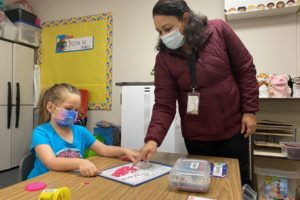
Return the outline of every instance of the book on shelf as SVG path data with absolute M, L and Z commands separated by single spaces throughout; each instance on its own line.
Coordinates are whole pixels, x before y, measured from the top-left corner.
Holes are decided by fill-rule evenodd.
M 275 132 L 266 132 L 256 131 L 255 135 L 256 134 L 257 135 L 261 135 L 276 136 L 289 137 L 293 137 L 295 136 L 295 132 L 291 133 L 287 133 Z
M 264 121 L 258 121 L 257 126 L 257 132 L 263 132 L 270 133 L 268 132 L 287 134 L 293 134 L 295 133 L 295 129 L 294 125 L 281 122 L 266 120 L 262 120 Z
M 277 121 L 265 120 L 261 120 L 263 121 L 258 121 L 257 125 L 257 129 L 253 137 L 254 148 L 253 151 L 254 155 L 260 156 L 279 157 L 284 157 L 281 152 L 281 147 L 280 142 L 292 142 L 296 140 L 296 127 L 292 124 Z
M 286 126 L 291 127 L 295 126 L 293 124 L 289 124 L 284 122 L 275 121 L 271 120 L 261 120 L 257 122 L 259 125 L 264 125 L 279 126 Z
M 272 147 L 281 148 L 281 145 L 278 143 L 271 142 L 261 141 L 256 141 L 255 139 L 254 143 L 256 146 L 263 147 Z
M 277 148 L 256 148 L 253 150 L 253 154 L 259 156 L 277 157 L 281 157 L 279 158 L 286 157 L 282 154 L 281 149 Z

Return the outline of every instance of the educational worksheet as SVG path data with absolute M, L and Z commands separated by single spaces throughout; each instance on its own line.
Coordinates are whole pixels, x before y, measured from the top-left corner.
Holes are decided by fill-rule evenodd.
M 146 163 L 144 162 L 140 162 L 135 166 L 133 168 L 132 163 L 129 163 L 108 169 L 103 171 L 99 174 L 98 175 L 102 177 L 106 178 L 125 184 L 132 186 L 137 186 L 146 182 L 150 181 L 166 174 L 170 172 L 172 167 L 168 165 L 165 165 L 160 163 L 152 162 L 151 161 Z

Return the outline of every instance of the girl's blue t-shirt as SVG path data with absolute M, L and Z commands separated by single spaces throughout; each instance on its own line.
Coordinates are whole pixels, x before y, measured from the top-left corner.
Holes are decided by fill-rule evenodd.
M 97 140 L 84 126 L 74 125 L 71 127 L 73 135 L 73 144 L 66 141 L 58 135 L 50 123 L 51 122 L 47 122 L 35 128 L 33 132 L 32 138 L 31 151 L 35 153 L 34 147 L 43 144 L 49 145 L 52 149 L 56 157 L 79 158 L 84 158 L 84 150 L 92 145 Z M 45 173 L 49 171 L 41 161 L 37 155 L 35 154 L 36 160 L 35 159 L 34 167 L 30 173 L 27 178 L 29 179 L 40 175 Z

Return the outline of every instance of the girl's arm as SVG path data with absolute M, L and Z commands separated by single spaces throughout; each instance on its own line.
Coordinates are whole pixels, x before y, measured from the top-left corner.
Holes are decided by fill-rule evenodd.
M 67 171 L 76 170 L 78 169 L 83 176 L 94 176 L 98 171 L 94 164 L 88 160 L 83 159 L 79 158 L 70 158 L 56 157 L 53 151 L 49 145 L 42 144 L 35 147 L 35 150 L 38 156 L 47 169 L 57 171 Z
M 139 152 L 131 150 L 127 148 L 114 146 L 109 146 L 102 143 L 97 140 L 96 140 L 93 145 L 90 146 L 90 149 L 94 151 L 98 154 L 107 157 L 117 157 L 125 155 L 127 156 L 129 160 L 130 160 L 135 164 L 140 161 L 141 157 Z

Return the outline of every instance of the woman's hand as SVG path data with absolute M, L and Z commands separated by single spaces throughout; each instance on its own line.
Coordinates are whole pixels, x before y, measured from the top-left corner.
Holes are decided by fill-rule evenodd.
M 94 176 L 98 174 L 100 172 L 92 162 L 88 160 L 82 159 L 81 159 L 79 163 L 78 170 L 79 168 L 80 173 L 82 176 L 86 176 L 89 177 Z
M 242 117 L 242 126 L 241 133 L 244 134 L 245 139 L 246 138 L 254 133 L 255 133 L 256 129 L 257 122 L 256 117 L 257 116 L 253 113 L 244 113 Z
M 145 144 L 144 145 L 140 151 L 141 152 L 141 156 L 142 160 L 147 161 L 156 153 L 157 149 L 157 143 L 154 141 L 151 140 L 149 141 Z
M 133 165 L 135 166 L 141 159 L 141 153 L 127 148 L 124 148 L 124 153 L 131 162 L 132 160 Z

